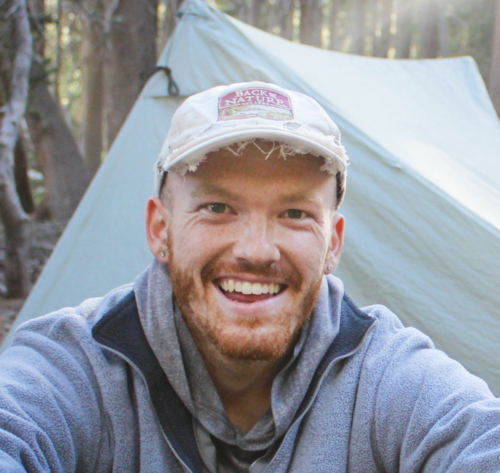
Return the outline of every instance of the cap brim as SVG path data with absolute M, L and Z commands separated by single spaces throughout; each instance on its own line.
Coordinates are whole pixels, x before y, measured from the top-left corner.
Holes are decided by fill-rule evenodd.
M 331 162 L 336 162 L 337 166 L 337 170 L 345 171 L 346 164 L 334 151 L 307 137 L 290 131 L 279 129 L 254 129 L 248 130 L 239 130 L 213 137 L 195 144 L 184 151 L 162 168 L 165 172 L 182 162 L 187 165 L 196 163 L 202 160 L 206 154 L 236 143 L 252 139 L 258 139 L 283 142 L 289 145 L 300 153 L 310 153 L 318 157 L 322 157 Z
M 341 158 L 343 148 L 339 146 L 339 154 L 314 140 L 292 131 L 275 128 L 271 129 L 267 127 L 252 127 L 248 129 L 241 129 L 217 135 L 207 139 L 200 138 L 184 150 L 177 156 L 157 171 L 155 182 L 156 192 L 159 193 L 163 182 L 163 175 L 170 170 L 177 170 L 183 164 L 181 172 L 196 168 L 203 160 L 207 154 L 236 143 L 242 142 L 253 139 L 258 139 L 282 142 L 288 145 L 298 153 L 303 154 L 312 154 L 325 160 L 325 169 L 334 174 L 339 171 L 346 171 L 347 162 Z

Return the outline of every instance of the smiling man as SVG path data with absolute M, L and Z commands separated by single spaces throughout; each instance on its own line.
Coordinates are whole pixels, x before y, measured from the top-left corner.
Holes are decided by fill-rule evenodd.
M 359 309 L 345 294 L 342 282 L 330 274 L 338 265 L 343 243 L 344 217 L 337 211 L 344 195 L 347 160 L 337 127 L 313 98 L 270 84 L 252 82 L 215 88 L 188 98 L 176 113 L 155 169 L 156 196 L 148 200 L 145 231 L 155 261 L 132 283 L 103 296 L 31 321 L 19 328 L 13 346 L 0 358 L 0 471 L 59 472 L 190 472 L 195 473 L 264 472 L 500 472 L 500 401 L 494 398 L 486 384 L 435 348 L 424 334 L 403 326 L 394 314 L 381 305 Z
M 270 407 L 272 380 L 288 360 L 300 332 L 310 315 L 316 302 L 324 274 L 330 272 L 339 261 L 343 232 L 343 217 L 336 212 L 336 180 L 332 175 L 321 170 L 323 161 L 309 154 L 290 155 L 285 159 L 279 155 L 282 149 L 271 142 L 248 143 L 235 157 L 236 147 L 211 153 L 195 172 L 184 175 L 170 174 L 163 187 L 162 198 L 150 199 L 148 209 L 148 233 L 150 246 L 160 262 L 167 264 L 175 298 L 191 334 L 202 356 L 231 422 L 245 431 L 249 431 Z

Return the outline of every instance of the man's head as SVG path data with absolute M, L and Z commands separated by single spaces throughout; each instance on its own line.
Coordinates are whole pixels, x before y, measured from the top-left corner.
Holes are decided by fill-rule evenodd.
M 160 178 L 160 197 L 150 199 L 148 204 L 147 227 L 150 248 L 160 262 L 168 265 L 176 300 L 197 343 L 213 345 L 223 355 L 236 359 L 278 359 L 285 355 L 315 305 L 323 274 L 331 272 L 338 264 L 343 240 L 343 217 L 337 213 L 339 172 L 345 174 L 345 160 L 315 156 L 317 149 L 312 146 L 310 131 L 306 139 L 307 149 L 299 148 L 282 136 L 273 138 L 257 127 L 242 145 L 242 139 L 231 143 L 212 142 L 212 151 L 205 148 L 202 159 L 190 160 L 187 171 L 182 159 L 170 167 L 167 179 Z M 291 97 L 294 93 L 280 89 L 275 94 L 292 110 L 273 113 L 275 103 L 251 103 L 234 110 L 234 114 L 248 113 L 245 119 L 253 113 L 266 114 L 271 118 L 257 117 L 260 128 L 262 123 L 287 120 L 290 130 L 294 111 Z M 240 91 L 271 91 L 278 88 L 267 84 L 254 85 L 240 84 Z M 223 89 L 219 96 L 228 97 Z M 292 140 L 299 140 L 301 135 L 295 135 Z M 338 141 L 336 150 L 341 149 Z

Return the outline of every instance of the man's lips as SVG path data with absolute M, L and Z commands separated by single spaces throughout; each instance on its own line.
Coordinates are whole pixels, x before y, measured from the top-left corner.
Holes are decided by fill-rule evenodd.
M 287 286 L 278 282 L 264 281 L 251 281 L 235 278 L 220 278 L 213 281 L 215 286 L 229 299 L 237 302 L 250 303 L 273 298 L 278 294 L 286 290 Z

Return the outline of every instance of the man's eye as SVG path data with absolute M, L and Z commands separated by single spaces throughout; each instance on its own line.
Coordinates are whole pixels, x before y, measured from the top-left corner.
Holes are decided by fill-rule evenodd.
M 288 218 L 295 219 L 300 219 L 304 217 L 305 217 L 305 212 L 301 210 L 295 209 L 290 209 L 286 211 L 286 215 Z
M 213 203 L 208 205 L 208 209 L 212 212 L 221 214 L 226 212 L 228 208 L 229 207 L 225 204 L 217 203 Z

